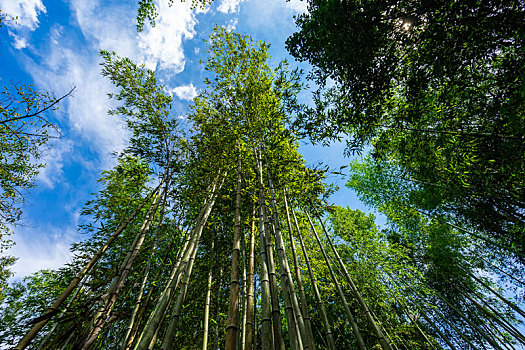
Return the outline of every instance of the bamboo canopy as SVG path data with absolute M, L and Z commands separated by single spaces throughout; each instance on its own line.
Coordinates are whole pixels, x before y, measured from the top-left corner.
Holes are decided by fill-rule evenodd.
M 217 27 L 209 42 L 209 57 L 204 67 L 211 73 L 205 90 L 194 100 L 189 118 L 193 129 L 183 132 L 168 111 L 169 99 L 155 80 L 154 73 L 110 53 L 104 53 L 103 73 L 120 89 L 118 99 L 124 105 L 114 112 L 127 120 L 132 133 L 131 145 L 119 159 L 119 166 L 104 176 L 105 187 L 87 210 L 97 218 L 91 227 L 92 236 L 85 245 L 75 247 L 79 253 L 56 285 L 67 286 L 42 315 L 29 321 L 31 328 L 13 349 L 243 349 L 455 349 L 476 348 L 515 349 L 525 344 L 517 316 L 525 312 L 472 266 L 458 265 L 451 273 L 456 279 L 437 281 L 424 278 L 434 265 L 417 259 L 418 251 L 386 237 L 364 213 L 343 208 L 335 209 L 325 201 L 332 189 L 323 181 L 326 171 L 307 167 L 298 150 L 298 137 L 290 127 L 291 114 L 299 112 L 295 99 L 300 87 L 297 76 L 283 63 L 276 68 L 270 67 L 268 45 Z M 449 245 L 435 246 L 435 254 L 453 259 L 455 252 Z M 443 224 L 454 236 L 464 234 Z

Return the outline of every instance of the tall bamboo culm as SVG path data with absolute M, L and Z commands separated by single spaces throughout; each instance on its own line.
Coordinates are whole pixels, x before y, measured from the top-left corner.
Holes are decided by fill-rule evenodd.
M 87 350 L 91 349 L 107 321 L 108 317 L 116 302 L 118 296 L 126 280 L 135 259 L 140 251 L 154 219 L 161 202 L 160 198 L 165 196 L 169 182 L 168 181 L 164 190 L 160 196 L 156 196 L 152 204 L 140 229 L 137 234 L 130 250 L 125 257 L 117 274 L 114 278 L 107 292 L 102 298 L 101 306 L 93 318 L 93 327 L 91 332 L 87 339 L 81 345 L 81 350 Z
M 289 234 L 289 238 L 294 264 L 294 269 L 298 288 L 300 297 L 302 313 L 304 321 L 306 334 L 308 342 L 308 347 L 311 349 L 315 349 L 315 345 L 311 325 L 311 321 L 305 293 L 296 250 L 293 234 L 289 211 L 288 203 L 286 194 L 286 190 L 283 190 L 283 198 L 285 206 L 286 216 L 286 220 L 288 228 Z
M 308 271 L 311 283 L 315 296 L 317 304 L 325 330 L 325 336 L 326 334 L 328 348 L 331 350 L 336 350 L 334 339 L 323 302 L 321 298 L 320 294 L 314 274 L 311 265 L 308 253 L 304 243 L 303 237 L 300 229 L 296 215 L 294 210 L 292 210 L 292 213 L 297 233 L 303 254 Z
M 209 269 L 207 283 L 207 291 L 206 295 L 205 304 L 203 324 L 203 335 L 202 350 L 207 350 L 209 333 L 209 316 L 211 301 L 211 296 L 213 276 L 214 251 L 215 240 L 212 241 L 209 262 Z
M 393 350 L 389 342 L 388 342 L 381 329 L 375 320 L 368 306 L 362 297 L 360 293 L 348 272 L 345 265 L 342 260 L 330 236 L 327 231 L 323 222 L 316 211 L 318 221 L 319 221 L 327 239 L 339 265 L 344 273 L 345 276 L 354 294 L 355 295 L 362 310 L 365 314 L 376 335 L 383 350 Z
M 254 265 L 255 259 L 254 255 L 255 245 L 255 207 L 254 207 L 251 225 L 250 238 L 249 253 L 247 273 L 247 280 L 246 303 L 246 317 L 245 328 L 244 349 L 251 350 L 253 346 L 254 332 Z
M 294 284 L 288 262 L 277 209 L 275 192 L 274 190 L 272 178 L 269 168 L 267 158 L 265 153 L 265 158 L 267 166 L 267 174 L 270 190 L 270 197 L 274 219 L 275 237 L 281 272 L 281 280 L 285 290 L 283 294 L 289 296 L 289 303 L 291 303 L 292 311 L 291 319 L 295 320 L 294 329 L 298 327 L 298 332 L 292 332 L 292 334 L 297 336 L 297 349 L 305 348 L 311 350 L 315 349 L 315 345 L 311 344 L 311 346 L 306 334 L 306 331 Z
M 315 238 L 322 253 L 331 276 L 334 283 L 339 296 L 343 304 L 344 309 L 350 323 L 351 323 L 352 329 L 357 341 L 360 350 L 366 350 L 366 347 L 359 329 L 355 319 L 349 307 L 346 299 L 340 285 L 338 280 L 333 270 L 332 266 L 321 241 L 318 235 L 314 225 L 308 213 L 306 211 L 306 215 L 310 224 L 312 232 Z
M 282 325 L 281 318 L 279 296 L 277 285 L 277 281 L 273 251 L 273 246 L 271 240 L 271 236 L 268 231 L 269 225 L 265 200 L 261 155 L 260 156 L 260 149 L 257 158 L 256 156 L 257 173 L 259 181 L 259 202 L 262 226 L 260 224 L 261 234 L 265 246 L 265 255 L 268 272 L 271 298 L 271 309 L 274 343 L 275 349 L 285 349 L 281 326 Z
M 233 238 L 232 257 L 232 266 L 230 284 L 229 308 L 228 315 L 226 332 L 225 349 L 228 350 L 236 350 L 237 340 L 238 340 L 239 316 L 239 297 L 240 283 L 239 279 L 240 261 L 241 224 L 241 189 L 242 183 L 241 170 L 241 157 L 240 146 L 237 167 L 237 175 L 236 194 L 234 228 Z
M 159 239 L 155 239 L 148 261 L 148 263 L 143 274 L 144 276 L 142 280 L 132 313 L 130 321 L 127 329 L 126 334 L 122 341 L 122 349 L 125 350 L 127 346 L 127 342 L 132 332 L 133 327 L 141 305 L 145 287 L 148 279 L 151 267 L 151 263 L 154 257 L 158 240 Z
M 172 349 L 174 344 L 178 321 L 179 322 L 182 305 L 185 300 L 187 293 L 188 288 L 192 273 L 194 264 L 198 249 L 199 241 L 194 245 L 193 251 L 186 269 L 180 290 L 172 312 L 172 317 L 166 331 L 161 348 L 162 349 Z M 153 343 L 149 348 L 153 348 Z M 160 323 L 158 327 L 159 329 L 161 324 Z
M 174 292 L 180 281 L 181 275 L 184 270 L 192 252 L 194 246 L 200 239 L 204 227 L 210 214 L 218 194 L 226 177 L 226 173 L 219 171 L 212 184 L 210 193 L 203 206 L 196 221 L 195 227 L 190 234 L 191 240 L 188 248 L 184 253 L 181 264 L 176 269 L 174 268 L 163 291 L 160 296 L 155 308 L 148 320 L 134 349 L 139 350 L 147 349 L 155 334 L 158 326 L 162 320 Z
M 163 184 L 163 180 L 157 187 L 149 193 L 136 210 L 130 215 L 126 221 L 122 223 L 119 227 L 100 249 L 97 252 L 81 271 L 73 278 L 68 286 L 51 306 L 46 311 L 35 324 L 13 349 L 14 350 L 21 350 L 26 348 L 36 336 L 41 329 L 47 324 L 52 317 L 58 313 L 60 307 L 63 303 L 77 286 L 85 275 L 86 275 L 115 240 L 124 230 L 138 214 L 150 199 L 156 194 Z

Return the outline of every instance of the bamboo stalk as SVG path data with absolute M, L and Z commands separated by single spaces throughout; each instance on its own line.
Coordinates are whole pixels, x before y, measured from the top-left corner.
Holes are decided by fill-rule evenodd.
M 285 295 L 288 294 L 292 307 L 292 312 L 289 318 L 291 319 L 295 319 L 295 324 L 294 326 L 298 328 L 299 332 L 292 332 L 298 335 L 297 344 L 297 348 L 300 349 L 303 347 L 312 350 L 316 348 L 312 340 L 311 344 L 306 334 L 306 330 L 294 285 L 289 266 L 279 220 L 274 189 L 272 180 L 268 165 L 268 161 L 265 153 L 265 157 L 267 166 L 267 175 L 269 183 L 271 197 L 272 209 L 274 218 L 275 236 L 276 244 L 281 271 L 281 281 L 283 282 L 285 289 Z
M 198 249 L 199 241 L 197 241 L 193 248 L 193 252 L 187 265 L 185 273 L 179 293 L 176 302 L 174 306 L 172 319 L 169 324 L 162 344 L 160 349 L 172 349 L 175 338 L 177 324 L 180 317 L 181 309 L 182 305 L 185 300 L 186 295 L 194 264 Z M 150 348 L 153 348 L 154 341 L 152 345 L 150 342 Z M 156 327 L 159 329 L 162 322 Z
M 235 221 L 233 238 L 232 257 L 232 266 L 230 284 L 230 288 L 229 305 L 226 331 L 225 350 L 236 350 L 237 340 L 238 340 L 239 306 L 239 296 L 240 284 L 239 280 L 240 252 L 241 228 L 241 189 L 242 183 L 241 170 L 241 159 L 240 146 L 239 151 L 237 169 L 237 178 L 235 210 Z
M 245 329 L 246 331 L 244 339 L 245 343 L 245 349 L 252 350 L 253 339 L 254 319 L 254 266 L 255 258 L 254 260 L 255 240 L 255 207 L 254 205 L 251 227 L 250 241 L 250 245 L 248 263 L 247 279 L 246 306 L 246 316 Z
M 439 329 L 435 323 L 431 320 L 429 318 L 423 310 L 418 306 L 418 302 L 413 300 L 409 300 L 422 316 L 430 324 L 434 324 L 435 328 L 434 329 L 440 336 L 443 341 L 453 350 L 457 350 L 456 349 L 447 336 L 444 335 Z M 389 277 L 390 281 L 396 285 L 398 287 L 400 287 L 399 282 L 398 284 L 398 279 L 394 279 L 394 277 L 388 272 L 384 270 L 382 271 Z M 438 316 L 443 317 L 440 313 Z M 389 284 L 387 283 L 385 282 L 385 284 Z
M 227 174 L 219 172 L 212 185 L 211 192 L 207 201 L 201 210 L 195 226 L 190 235 L 192 238 L 191 244 L 191 249 L 187 249 L 183 257 L 181 265 L 176 269 L 173 270 L 154 310 L 150 316 L 138 341 L 135 347 L 136 350 L 141 350 L 148 347 L 160 322 L 161 322 L 167 308 L 174 292 L 179 283 L 182 271 L 184 270 L 194 246 L 199 239 L 205 224 L 210 214 L 219 191 Z
M 484 282 L 473 274 L 463 268 L 463 267 L 459 266 L 461 270 L 462 270 L 471 277 L 486 288 L 497 297 L 501 300 L 512 309 L 523 317 L 525 317 L 525 311 L 522 310 L 504 297 L 499 293 L 489 286 Z
M 308 345 L 309 349 L 315 349 L 315 345 L 311 325 L 311 321 L 304 288 L 301 274 L 294 240 L 287 199 L 286 194 L 286 190 L 283 190 L 283 196 L 285 207 L 286 214 L 286 218 L 289 234 L 289 239 L 291 247 L 294 264 L 294 270 L 298 287 L 300 297 L 301 305 L 305 328 Z
M 345 297 L 340 285 L 334 272 L 329 259 L 327 255 L 320 239 L 317 233 L 314 225 L 308 213 L 306 213 L 309 222 L 313 233 L 319 246 L 331 275 L 333 281 L 336 287 L 338 294 L 341 299 L 346 314 L 350 322 L 359 347 L 362 350 L 367 350 L 358 327 L 355 319 L 349 308 L 348 304 Z
M 462 294 L 477 307 L 491 319 L 495 321 L 501 325 L 509 334 L 515 338 L 521 343 L 525 345 L 525 337 L 515 328 L 509 324 L 508 326 L 504 323 L 491 312 L 484 307 L 466 293 L 460 289 L 458 287 L 454 286 L 455 289 Z M 493 308 L 492 311 L 496 311 Z
M 298 224 L 298 220 L 293 209 L 292 212 L 297 233 L 303 254 L 308 271 L 312 287 L 317 303 L 323 324 L 325 328 L 325 333 L 327 340 L 327 345 L 330 350 L 335 350 L 336 348 L 335 343 L 324 305 L 320 295 L 316 280 L 313 272 L 307 250 L 305 246 L 302 234 Z
M 160 188 L 163 182 L 162 182 L 145 198 L 139 206 L 130 216 L 126 221 L 122 223 L 119 227 L 113 234 L 85 266 L 72 280 L 68 286 L 51 306 L 46 311 L 40 318 L 44 318 L 35 324 L 13 349 L 14 350 L 21 350 L 27 347 L 40 331 L 58 311 L 63 302 L 66 300 L 82 279 L 91 269 L 114 241 L 139 213 L 145 205 Z
M 246 329 L 247 309 L 247 264 L 247 256 L 246 237 L 244 233 L 243 233 L 241 241 L 242 243 L 242 247 L 241 251 L 242 255 L 242 280 L 243 286 L 241 290 L 242 292 L 241 296 L 242 314 L 242 318 L 240 322 L 241 330 L 239 342 L 238 350 L 245 350 Z
M 273 252 L 273 247 L 270 234 L 268 231 L 269 227 L 264 192 L 264 185 L 262 171 L 262 162 L 259 155 L 256 159 L 257 165 L 257 171 L 259 183 L 259 200 L 261 219 L 261 233 L 266 246 L 265 250 L 266 254 L 266 263 L 268 267 L 268 272 L 271 300 L 272 312 L 271 310 L 274 341 L 274 346 L 278 349 L 285 349 L 284 340 L 282 334 L 281 323 L 281 316 L 279 302 L 279 295 L 277 287 L 277 282 Z
M 407 306 L 404 300 L 402 299 L 400 300 L 397 298 L 395 293 L 390 294 L 393 296 L 395 301 L 399 304 L 401 308 L 403 313 L 407 316 L 409 320 L 411 320 L 414 325 L 418 331 L 423 337 L 430 346 L 435 349 L 434 345 L 430 340 L 427 335 L 419 326 L 417 320 L 414 320 L 410 314 Z M 384 284 L 384 279 L 383 282 Z
M 282 325 L 279 301 L 279 297 L 273 250 L 273 245 L 271 241 L 270 235 L 267 229 L 269 227 L 264 202 L 262 204 L 262 209 L 263 215 L 262 220 L 264 228 L 262 231 L 264 238 L 263 242 L 265 246 L 266 256 L 266 263 L 268 267 L 268 274 L 271 299 L 271 311 L 274 340 L 274 346 L 278 349 L 285 349 L 284 341 L 281 327 Z
M 263 224 L 263 219 L 261 214 L 260 223 L 260 238 L 259 242 L 260 250 L 260 274 L 261 296 L 261 311 L 262 315 L 261 320 L 261 330 L 262 350 L 272 350 L 274 347 L 273 335 L 271 321 L 271 311 L 270 307 L 271 301 L 267 260 L 266 246 L 265 242 Z
M 295 321 L 294 328 L 292 333 L 298 337 L 296 345 L 298 349 L 304 348 L 311 349 L 308 339 L 306 335 L 306 331 L 299 303 L 293 282 L 287 257 L 278 214 L 274 191 L 269 169 L 268 170 L 268 181 L 270 185 L 270 190 L 275 232 L 275 239 L 279 260 L 279 264 L 281 268 L 281 280 L 284 285 L 284 294 L 289 296 L 287 302 L 291 304 L 290 314 L 288 318 Z M 292 326 L 290 323 L 289 328 Z
M 136 317 L 140 308 L 143 297 L 144 291 L 149 275 L 151 266 L 151 262 L 154 256 L 158 240 L 159 239 L 155 238 L 151 253 L 148 262 L 147 266 L 145 268 L 144 276 L 142 280 L 132 313 L 132 314 L 126 333 L 125 337 L 123 339 L 122 344 L 123 350 L 125 350 L 128 338 L 131 334 Z
M 210 308 L 211 294 L 212 284 L 213 272 L 214 250 L 215 240 L 212 240 L 211 251 L 209 261 L 209 268 L 207 284 L 207 289 L 205 305 L 203 325 L 203 337 L 202 350 L 207 350 L 208 339 L 209 333 L 209 316 Z
M 126 350 L 131 349 L 132 347 L 145 314 L 147 306 L 148 306 L 155 288 L 153 284 L 149 289 L 148 293 L 143 304 L 140 308 L 137 318 L 129 338 L 126 345 Z M 176 269 L 180 265 L 182 258 L 183 254 L 187 248 L 191 240 L 189 235 L 187 233 L 185 240 L 183 244 L 179 249 L 175 257 L 175 263 L 173 269 Z M 171 244 L 163 258 L 162 263 L 155 276 L 153 281 L 158 281 L 163 268 L 164 267 L 169 256 L 169 249 L 171 246 Z
M 436 324 L 436 323 L 431 321 L 430 319 L 425 313 L 421 313 L 422 316 L 428 323 L 433 324 L 435 328 L 434 329 L 439 335 L 444 342 L 452 349 L 450 350 L 457 350 L 456 348 L 448 338 L 439 328 Z M 457 345 L 457 340 L 456 343 Z
M 484 258 L 480 255 L 476 256 L 480 258 L 484 261 L 504 274 L 516 282 L 517 282 L 525 286 L 525 282 L 522 281 L 513 276 L 500 268 Z
M 114 278 L 105 297 L 103 297 L 103 303 L 99 312 L 94 316 L 94 326 L 91 333 L 82 345 L 82 350 L 86 350 L 91 349 L 99 334 L 103 328 L 112 309 L 115 304 L 120 291 L 131 269 L 131 267 L 140 250 L 160 204 L 160 197 L 166 194 L 167 189 L 166 188 L 160 196 L 155 197 L 154 201 L 148 212 L 147 217 L 138 233 L 137 233 L 134 244 L 122 263 L 118 273 Z
M 215 316 L 214 339 L 214 344 L 213 349 L 215 350 L 219 350 L 219 319 L 221 311 L 220 293 L 222 284 L 223 284 L 223 268 L 221 264 L 220 266 L 219 273 L 219 277 L 217 287 L 216 309 Z
M 447 300 L 434 290 L 434 295 L 436 296 L 441 300 L 459 316 L 469 324 L 469 326 L 482 336 L 494 349 L 502 350 L 501 347 L 482 330 L 478 327 L 463 313 L 450 303 Z M 466 336 L 454 325 L 447 319 L 436 309 L 433 310 L 460 335 L 460 337 L 466 341 L 470 345 L 474 348 L 476 348 Z M 394 283 L 399 284 L 392 278 L 394 277 L 390 276 L 391 279 Z
M 38 350 L 44 349 L 48 346 L 46 344 L 48 343 L 53 333 L 53 332 L 57 325 L 57 323 L 54 323 L 52 327 L 47 333 L 38 346 Z M 73 295 L 70 299 L 66 306 L 59 316 L 59 318 L 64 315 L 73 302 L 77 297 L 82 289 L 82 284 L 86 282 L 85 281 L 84 279 L 83 281 L 80 285 L 75 291 Z
M 377 336 L 379 340 L 381 346 L 383 350 L 392 350 L 390 343 L 388 342 L 379 326 L 377 324 L 368 306 L 362 297 L 357 287 L 353 281 L 347 270 L 345 265 L 342 260 L 330 236 L 327 231 L 323 222 L 320 218 L 316 209 L 317 218 L 319 221 L 327 239 L 344 274 L 351 287 L 352 291 L 356 297 L 361 308 Z

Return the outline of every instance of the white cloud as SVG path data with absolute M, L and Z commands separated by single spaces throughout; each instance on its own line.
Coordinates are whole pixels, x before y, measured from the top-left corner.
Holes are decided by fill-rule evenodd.
M 222 0 L 217 9 L 219 12 L 226 13 L 234 13 L 238 11 L 240 3 L 245 0 Z
M 13 45 L 16 49 L 20 50 L 26 48 L 28 45 L 26 38 L 23 37 L 15 34 L 11 32 L 9 32 L 10 35 L 13 39 L 14 40 Z
M 59 140 L 47 159 L 48 167 L 41 172 L 38 179 L 48 187 L 53 187 L 60 177 L 64 161 L 73 158 L 73 150 L 81 148 L 95 153 L 97 160 L 78 159 L 78 154 L 75 160 L 95 171 L 113 166 L 116 160 L 107 155 L 124 149 L 127 135 L 123 122 L 115 116 L 107 116 L 107 110 L 114 108 L 115 102 L 109 100 L 106 94 L 115 89 L 107 78 L 101 77 L 98 52 L 99 48 L 117 52 L 118 55 L 128 57 L 137 62 L 144 62 L 151 68 L 172 68 L 177 73 L 184 69 L 184 57 L 182 41 L 193 37 L 195 33 L 194 27 L 196 23 L 195 14 L 203 10 L 191 10 L 191 2 L 181 3 L 175 2 L 172 7 L 167 7 L 167 0 L 160 3 L 159 16 L 156 27 L 146 29 L 141 35 L 136 34 L 134 20 L 135 14 L 133 8 L 125 5 L 113 4 L 108 8 L 105 2 L 98 0 L 89 1 L 79 0 L 71 0 L 70 7 L 79 27 L 86 41 L 81 43 L 67 36 L 64 28 L 56 24 L 50 29 L 48 46 L 34 55 L 38 60 L 26 59 L 26 68 L 39 87 L 52 91 L 58 96 L 67 92 L 73 85 L 77 87 L 73 95 L 60 103 L 60 124 L 64 132 L 64 139 Z M 182 99 L 191 99 L 196 93 L 195 87 L 191 84 L 172 91 Z
M 290 9 L 298 13 L 303 13 L 307 12 L 308 4 L 306 0 L 291 0 L 285 2 L 285 6 Z
M 39 21 L 37 16 L 41 13 L 46 13 L 46 9 L 41 0 L 0 0 L 0 9 L 10 17 L 17 17 L 16 21 L 10 21 L 6 24 L 14 28 L 25 28 L 31 30 L 38 28 Z
M 68 80 L 77 86 L 73 96 L 68 101 L 68 105 L 67 109 L 70 125 L 84 140 L 89 142 L 98 151 L 100 156 L 105 156 L 114 151 L 119 151 L 123 149 L 126 136 L 123 123 L 118 117 L 107 115 L 107 110 L 113 107 L 107 96 L 107 92 L 112 91 L 113 87 L 108 80 L 103 78 L 100 73 L 100 68 L 95 62 L 100 61 L 94 57 L 90 57 L 91 62 L 87 62 L 73 53 L 68 53 L 63 59 L 73 62 L 65 73 L 61 78 L 63 84 Z M 66 63 L 62 61 L 61 64 Z
M 172 6 L 168 6 L 168 1 L 160 1 L 159 8 L 159 17 L 157 18 L 155 27 L 147 26 L 143 32 L 139 34 L 139 48 L 142 49 L 142 59 L 146 66 L 152 70 L 161 69 L 170 69 L 176 74 L 184 71 L 185 61 L 185 57 L 182 44 L 183 39 L 191 39 L 195 36 L 196 32 L 194 28 L 197 23 L 195 16 L 195 11 L 191 9 L 191 1 L 181 2 L 175 1 Z
M 41 160 L 46 166 L 42 168 L 37 176 L 37 180 L 41 182 L 51 189 L 53 189 L 56 183 L 62 182 L 63 174 L 63 162 L 66 157 L 72 157 L 73 143 L 70 139 L 59 139 L 53 143 L 48 151 L 44 153 Z
M 179 99 L 184 100 L 191 100 L 195 97 L 197 96 L 197 91 L 195 87 L 194 87 L 192 83 L 188 84 L 190 85 L 184 85 L 176 87 L 170 90 L 169 92 L 176 95 Z
M 226 27 L 226 30 L 230 32 L 234 31 L 235 30 L 238 23 L 238 18 L 234 18 L 230 20 Z
M 15 229 L 14 240 L 17 244 L 5 253 L 19 258 L 11 269 L 14 273 L 14 279 L 20 279 L 42 269 L 56 269 L 61 267 L 66 263 L 71 260 L 71 255 L 69 249 L 72 243 L 81 239 L 81 237 L 74 228 L 70 227 L 63 229 L 49 227 L 31 228 L 21 228 Z
M 128 57 L 133 60 L 137 60 L 139 51 L 136 44 L 136 38 L 135 27 L 131 20 L 135 15 L 132 9 L 127 6 L 121 5 L 112 5 L 108 7 L 107 3 L 103 1 L 92 0 L 88 1 L 82 0 L 71 0 L 71 7 L 80 28 L 87 40 L 89 40 L 96 50 L 102 49 L 110 51 L 115 51 L 118 55 Z
M 72 131 L 85 141 L 89 141 L 91 146 L 104 155 L 110 152 L 122 149 L 124 136 L 121 122 L 115 117 L 107 117 L 107 111 L 111 106 L 106 93 L 112 90 L 111 83 L 100 75 L 99 58 L 95 55 L 84 55 L 73 48 L 53 47 L 44 61 L 45 66 L 33 66 L 31 72 L 38 85 L 54 92 L 58 95 L 65 93 L 70 89 L 71 85 L 75 85 L 76 89 L 70 97 L 61 102 L 60 108 L 65 111 L 65 117 Z M 73 135 L 63 135 L 68 138 Z
M 72 42 L 62 35 L 63 30 L 60 26 L 56 26 L 51 29 L 49 47 L 39 54 L 42 56 L 38 63 L 28 58 L 26 67 L 39 87 L 54 92 L 57 98 L 68 92 L 73 85 L 77 87 L 70 97 L 63 100 L 59 105 L 59 124 L 63 130 L 62 137 L 50 152 L 48 169 L 43 169 L 39 179 L 51 188 L 58 177 L 64 159 L 72 158 L 72 148 L 81 147 L 95 153 L 99 160 L 94 170 L 114 165 L 114 160 L 107 157 L 109 153 L 123 149 L 127 135 L 122 121 L 115 117 L 107 115 L 107 110 L 113 107 L 106 94 L 113 89 L 111 83 L 100 74 L 99 58 L 97 52 L 78 47 L 76 42 Z M 75 161 L 84 161 L 76 155 Z
M 40 13 L 46 13 L 46 9 L 41 0 L 0 0 L 0 8 L 3 14 L 7 15 L 10 18 L 15 17 L 15 19 L 6 21 L 5 24 L 16 32 L 16 34 L 9 30 L 9 34 L 13 39 L 13 46 L 18 50 L 24 49 L 28 46 L 28 42 L 27 38 L 30 32 L 36 30 L 39 24 L 39 20 L 38 17 Z

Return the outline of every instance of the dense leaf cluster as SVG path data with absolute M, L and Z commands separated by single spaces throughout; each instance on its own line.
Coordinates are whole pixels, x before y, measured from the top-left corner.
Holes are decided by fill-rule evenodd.
M 476 229 L 508 243 L 514 249 L 524 251 L 525 159 L 525 129 L 524 32 L 521 24 L 525 11 L 521 1 L 389 1 L 377 0 L 361 1 L 339 0 L 321 1 L 311 0 L 309 4 L 309 13 L 299 16 L 296 22 L 301 29 L 287 40 L 288 49 L 297 59 L 310 61 L 314 66 L 313 77 L 322 88 L 315 94 L 316 108 L 309 109 L 297 122 L 313 140 L 341 137 L 341 132 L 349 137 L 349 152 L 361 151 L 365 144 L 372 144 L 375 159 L 388 160 L 401 167 L 408 178 L 435 194 L 436 201 L 449 208 L 450 214 L 463 219 Z
M 121 104 L 109 114 L 124 119 L 130 132 L 128 147 L 119 155 L 117 167 L 101 174 L 102 189 L 85 205 L 81 230 L 90 236 L 72 247 L 73 260 L 59 271 L 42 271 L 9 288 L 1 308 L 1 346 L 73 349 L 122 349 L 223 348 L 368 349 L 514 348 L 525 343 L 518 326 L 522 301 L 507 294 L 523 287 L 521 232 L 522 156 L 512 152 L 522 148 L 522 116 L 520 30 L 513 22 L 523 10 L 517 2 L 454 2 L 440 3 L 416 1 L 311 1 L 309 13 L 298 18 L 302 30 L 288 41 L 292 53 L 315 64 L 317 82 L 323 84 L 330 77 L 332 86 L 316 95 L 317 108 L 302 113 L 296 97 L 301 87 L 300 74 L 283 62 L 274 68 L 269 65 L 268 45 L 217 26 L 208 42 L 205 87 L 193 101 L 188 118 L 192 129 L 182 132 L 171 110 L 171 100 L 153 72 L 113 53 L 102 51 L 102 72 L 119 90 L 109 96 Z M 325 171 L 308 168 L 298 150 L 298 126 L 316 140 L 338 137 L 341 132 L 349 134 L 355 150 L 369 142 L 374 148 L 371 156 L 352 163 L 350 185 L 366 204 L 386 214 L 389 224 L 380 230 L 373 215 L 326 204 L 332 188 L 324 183 Z M 156 17 L 153 1 L 140 1 L 139 24 Z M 515 76 L 514 85 L 502 81 Z

